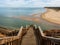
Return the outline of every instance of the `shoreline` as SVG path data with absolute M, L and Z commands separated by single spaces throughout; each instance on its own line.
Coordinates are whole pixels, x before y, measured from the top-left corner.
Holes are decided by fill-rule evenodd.
M 49 18 L 45 17 L 48 15 L 44 15 L 45 13 L 42 15 L 41 14 L 41 18 L 51 23 L 53 23 L 59 25 L 60 25 L 60 21 L 58 20 L 56 20 L 50 17 L 51 18 L 47 17 Z
M 38 23 L 40 22 L 40 19 L 36 17 L 31 17 L 23 16 L 19 18 L 23 20 L 32 21 Z
M 59 18 L 60 16 L 59 15 L 58 16 L 56 14 L 54 15 L 51 12 L 52 15 L 49 14 L 48 12 L 50 11 L 48 11 L 40 15 L 39 15 L 40 18 L 37 18 L 35 17 L 35 18 L 34 17 L 28 17 L 26 16 L 24 17 L 22 16 L 22 18 L 19 18 L 24 20 L 33 21 L 37 23 L 40 23 L 41 21 L 40 20 L 41 17 L 44 20 L 53 24 L 60 25 L 60 21 Z M 48 15 L 45 15 L 46 13 L 48 13 Z M 33 16 L 33 15 L 32 15 Z M 53 15 L 53 16 L 52 15 Z M 54 16 L 54 17 L 53 17 Z M 57 17 L 56 17 L 57 16 Z

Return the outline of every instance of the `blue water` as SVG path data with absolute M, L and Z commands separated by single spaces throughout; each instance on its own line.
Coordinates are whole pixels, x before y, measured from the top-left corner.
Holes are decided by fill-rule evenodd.
M 40 13 L 42 13 L 46 10 L 43 8 L 10 8 L 0 7 L 0 26 L 9 28 L 13 29 L 17 29 L 21 27 L 20 26 L 24 25 L 23 26 L 30 24 L 37 24 L 37 23 L 29 21 L 19 19 L 15 18 L 13 18 L 11 17 L 18 16 L 23 16 L 21 15 L 26 16 L 27 16 L 31 14 Z
M 37 12 L 41 13 L 46 9 L 42 8 L 0 8 L 0 15 L 7 16 L 14 16 L 27 15 L 37 13 L 39 13 Z
M 39 12 L 39 15 L 42 13 L 46 12 L 46 9 L 44 8 L 12 8 L 0 7 L 0 26 L 12 29 L 18 29 L 23 25 L 25 28 L 25 25 L 36 24 L 40 26 L 42 26 L 40 27 L 44 30 L 51 29 L 60 29 L 60 25 L 58 25 L 53 23 L 47 22 L 49 21 L 43 20 L 40 16 L 40 22 L 38 23 L 36 22 L 23 20 L 19 18 L 12 18 L 15 16 L 27 16 L 27 17 L 32 14 L 38 14 Z

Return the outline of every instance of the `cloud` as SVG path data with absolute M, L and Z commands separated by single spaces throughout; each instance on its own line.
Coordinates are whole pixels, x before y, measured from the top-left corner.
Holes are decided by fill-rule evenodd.
M 48 4 L 49 6 L 60 7 L 60 0 L 55 0 L 49 3 Z
M 52 6 L 59 6 L 60 7 L 59 3 L 60 5 L 60 0 L 0 0 L 0 7 L 39 7 Z

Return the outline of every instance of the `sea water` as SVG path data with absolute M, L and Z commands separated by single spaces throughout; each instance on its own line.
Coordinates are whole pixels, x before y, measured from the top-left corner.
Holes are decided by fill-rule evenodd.
M 19 18 L 13 18 L 15 17 L 19 16 L 17 17 L 22 16 L 27 16 L 27 17 L 34 14 L 39 14 L 39 15 L 45 12 L 46 11 L 45 8 L 16 8 L 4 7 L 0 7 L 0 26 L 13 29 L 17 29 L 21 27 L 22 26 L 26 27 L 24 26 L 34 24 L 41 26 L 42 30 L 52 29 L 56 29 L 54 28 L 60 29 L 60 25 L 57 25 L 49 22 L 42 19 L 41 20 L 41 16 L 40 19 L 39 23 L 31 21 L 23 20 Z
M 19 18 L 14 18 L 12 17 L 19 16 L 26 16 L 31 15 L 36 13 L 40 13 L 44 12 L 44 8 L 14 8 L 4 7 L 0 7 L 0 26 L 6 27 L 9 28 L 14 28 L 12 29 L 16 28 L 14 29 L 19 28 L 22 26 L 33 24 L 35 23 L 35 22 L 23 20 Z

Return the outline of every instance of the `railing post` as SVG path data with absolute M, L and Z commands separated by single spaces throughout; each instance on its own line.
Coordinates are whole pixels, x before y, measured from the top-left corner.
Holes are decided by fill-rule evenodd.
M 22 31 L 23 27 L 22 25 L 19 31 L 17 36 L 20 37 L 22 34 L 23 29 Z
M 28 29 L 29 25 L 26 25 L 26 29 Z
M 34 30 L 37 29 L 37 25 L 34 25 Z

